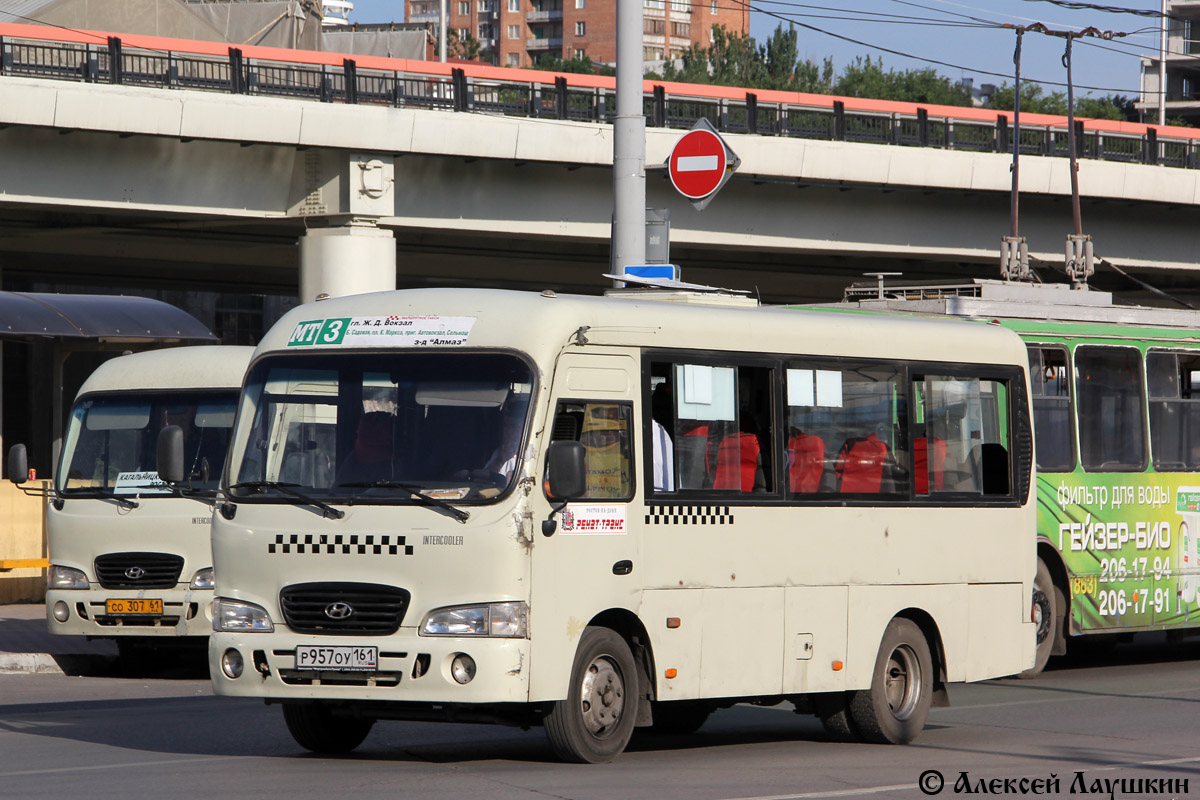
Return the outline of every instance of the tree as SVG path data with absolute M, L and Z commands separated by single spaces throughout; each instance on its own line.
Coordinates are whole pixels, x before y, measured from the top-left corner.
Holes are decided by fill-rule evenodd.
M 680 55 L 678 68 L 674 62 L 667 62 L 661 77 L 665 80 L 744 87 L 750 89 L 772 89 L 814 92 L 828 91 L 832 84 L 833 70 L 831 59 L 826 59 L 823 70 L 811 61 L 798 61 L 798 36 L 793 28 L 785 29 L 780 24 L 765 45 L 757 45 L 754 39 L 746 34 L 731 33 L 722 26 L 713 27 L 713 44 L 707 48 L 694 44 Z
M 1066 116 L 1067 112 L 1066 92 L 1056 91 L 1047 94 L 1041 85 L 1023 82 L 1021 90 L 1021 112 L 1049 114 Z M 997 89 L 986 105 L 987 108 L 1012 112 L 1014 108 L 1015 91 L 1012 85 L 1006 83 Z
M 479 41 L 468 32 L 465 37 L 460 38 L 457 31 L 453 29 L 447 29 L 447 56 L 488 63 L 492 63 L 492 57 L 490 52 L 484 49 Z
M 1078 116 L 1094 119 L 1105 119 L 1134 122 L 1138 121 L 1138 113 L 1135 107 L 1133 99 L 1118 95 L 1108 95 L 1100 98 L 1088 97 L 1077 99 L 1074 113 Z
M 587 56 L 580 56 L 577 52 L 572 58 L 566 60 L 553 56 L 545 55 L 538 59 L 530 68 L 558 72 L 569 73 L 606 75 L 611 76 L 615 75 L 615 70 L 612 66 L 597 65 Z
M 960 84 L 930 68 L 913 69 L 899 72 L 895 70 L 884 71 L 882 59 L 874 61 L 868 56 L 860 57 L 846 67 L 836 84 L 834 91 L 839 95 L 888 100 L 957 106 L 969 106 L 973 104 L 971 93 Z

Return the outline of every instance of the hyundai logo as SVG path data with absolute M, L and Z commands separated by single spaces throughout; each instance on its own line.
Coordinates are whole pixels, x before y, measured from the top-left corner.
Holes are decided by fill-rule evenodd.
M 138 566 L 133 566 L 124 571 L 124 575 L 131 580 L 138 580 L 146 575 L 146 570 Z
M 355 613 L 353 607 L 344 602 L 334 602 L 326 606 L 324 610 L 325 615 L 331 619 L 338 620 L 347 619 Z

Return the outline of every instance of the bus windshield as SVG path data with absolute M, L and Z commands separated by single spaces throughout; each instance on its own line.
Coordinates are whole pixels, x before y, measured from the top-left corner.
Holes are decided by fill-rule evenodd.
M 156 463 L 157 438 L 161 429 L 170 425 L 178 425 L 184 432 L 185 468 L 190 488 L 200 490 L 216 490 L 227 452 L 237 401 L 237 391 L 228 390 L 221 392 L 144 392 L 86 396 L 76 404 L 69 422 L 62 462 L 57 478 L 57 489 L 64 495 L 108 494 L 112 495 L 171 496 L 173 491 L 158 478 Z
M 306 498 L 366 504 L 408 503 L 429 501 L 487 502 L 507 492 L 519 471 L 521 450 L 532 391 L 532 374 L 526 362 L 514 355 L 499 353 L 391 353 L 329 353 L 273 356 L 256 363 L 247 379 L 229 476 L 229 491 L 233 497 L 296 503 L 298 491 Z

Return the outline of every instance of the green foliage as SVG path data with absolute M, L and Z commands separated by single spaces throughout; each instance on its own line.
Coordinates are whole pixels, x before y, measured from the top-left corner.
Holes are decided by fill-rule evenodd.
M 483 48 L 480 42 L 468 32 L 464 38 L 460 38 L 456 30 L 448 28 L 447 35 L 447 56 L 452 57 L 482 62 L 490 64 L 492 60 L 491 53 Z
M 570 59 L 565 60 L 555 56 L 545 55 L 540 58 L 529 68 L 543 70 L 566 73 L 589 74 L 595 74 L 611 76 L 615 76 L 615 69 L 609 66 L 597 65 L 588 57 L 576 54 Z
M 1074 113 L 1081 118 L 1136 122 L 1139 118 L 1134 99 L 1120 95 L 1108 95 L 1101 97 L 1076 97 Z M 1021 92 L 1021 112 L 1041 113 L 1066 116 L 1067 112 L 1067 95 L 1063 90 L 1046 93 L 1041 85 L 1024 83 Z M 986 107 L 1006 111 L 1013 111 L 1014 90 L 1012 85 L 1005 83 L 992 97 Z
M 844 70 L 837 82 L 834 91 L 838 95 L 909 102 L 959 106 L 972 106 L 972 98 L 968 89 L 937 73 L 932 67 L 900 71 L 892 70 L 884 71 L 882 59 L 874 61 L 868 56 L 864 58 L 860 56 Z
M 1065 92 L 1054 91 L 1047 94 L 1041 85 L 1023 82 L 1021 90 L 1021 112 L 1060 115 L 1067 115 L 1067 101 Z M 1014 109 L 1015 90 L 1012 85 L 1005 83 L 997 89 L 985 107 L 1010 112 Z
M 730 33 L 722 26 L 713 27 L 713 44 L 707 48 L 694 44 L 680 56 L 678 68 L 674 62 L 667 62 L 661 77 L 665 80 L 693 83 L 735 86 L 751 89 L 771 89 L 812 92 L 830 91 L 833 69 L 831 59 L 827 59 L 823 69 L 811 61 L 799 61 L 798 38 L 795 29 L 784 29 L 780 24 L 765 45 L 758 45 L 748 34 Z

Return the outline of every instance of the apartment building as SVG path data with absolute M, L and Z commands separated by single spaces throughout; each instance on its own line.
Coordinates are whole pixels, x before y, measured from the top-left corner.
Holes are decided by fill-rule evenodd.
M 1168 119 L 1181 118 L 1191 125 L 1200 127 L 1200 0 L 1167 0 L 1168 32 L 1167 52 L 1165 60 L 1166 88 L 1166 115 Z M 1141 97 L 1136 106 L 1143 122 L 1156 123 L 1160 85 L 1159 60 L 1157 54 L 1152 57 L 1142 57 Z
M 529 67 L 545 56 L 568 59 L 586 56 L 596 64 L 614 64 L 616 59 L 616 0 L 447 0 L 448 28 L 457 32 L 461 40 L 470 33 L 492 57 L 492 64 L 515 67 Z M 749 6 L 732 0 L 643 0 L 643 53 L 647 63 L 677 58 L 694 43 L 707 47 L 712 42 L 713 28 L 719 25 L 732 32 L 749 33 Z M 407 0 L 408 22 L 438 24 L 439 0 Z

